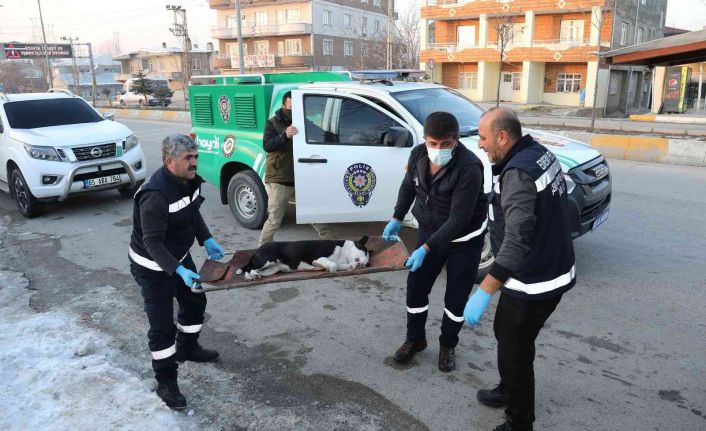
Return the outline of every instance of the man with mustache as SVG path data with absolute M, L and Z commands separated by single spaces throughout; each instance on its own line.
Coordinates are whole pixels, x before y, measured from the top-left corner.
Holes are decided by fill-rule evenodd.
M 216 260 L 224 256 L 223 250 L 212 237 L 199 211 L 204 198 L 199 189 L 204 180 L 196 174 L 198 154 L 197 146 L 190 137 L 175 133 L 162 141 L 162 154 L 163 164 L 135 194 L 133 216 L 133 228 L 129 252 L 132 274 L 140 287 L 150 327 L 148 335 L 153 367 L 158 384 L 157 395 L 172 409 L 186 409 L 186 402 L 177 385 L 177 361 L 214 362 L 219 357 L 218 352 L 202 348 L 197 341 L 204 321 L 204 314 L 207 301 L 200 285 L 196 267 L 189 253 L 195 239 L 206 248 L 209 258 Z M 173 319 L 173 301 L 175 297 L 179 306 L 177 325 Z

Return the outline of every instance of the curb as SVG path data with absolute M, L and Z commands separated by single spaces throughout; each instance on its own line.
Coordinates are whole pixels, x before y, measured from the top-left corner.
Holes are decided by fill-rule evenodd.
M 583 132 L 560 131 L 553 132 L 590 145 L 599 150 L 606 158 L 620 159 L 656 163 L 662 163 L 706 167 L 706 141 L 678 139 L 671 139 L 642 136 L 595 134 Z
M 186 111 L 173 111 L 126 109 L 116 108 L 112 109 L 98 108 L 99 111 L 104 113 L 107 112 L 113 113 L 115 119 L 122 119 L 145 120 L 178 122 L 191 122 L 190 112 Z
M 661 122 L 665 123 L 688 124 L 706 124 L 706 117 L 683 116 L 671 115 L 664 115 L 660 114 L 658 115 L 629 115 L 629 121 L 649 122 Z

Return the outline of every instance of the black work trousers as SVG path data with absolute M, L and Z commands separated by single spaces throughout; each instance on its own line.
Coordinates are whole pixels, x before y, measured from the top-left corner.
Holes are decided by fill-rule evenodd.
M 533 366 L 535 355 L 535 341 L 543 325 L 556 308 L 561 299 L 561 295 L 550 299 L 542 300 L 528 300 L 509 295 L 503 292 L 500 296 L 496 311 L 494 322 L 494 331 L 498 344 L 498 367 L 501 380 L 501 386 L 507 395 L 509 400 L 505 413 L 514 430 L 531 430 L 534 419 L 535 389 L 534 370 Z
M 409 272 L 407 280 L 407 340 L 414 341 L 420 341 L 426 338 L 425 328 L 428 312 L 429 301 L 428 297 L 439 274 L 445 265 L 447 270 L 447 280 L 442 317 L 441 334 L 439 338 L 440 345 L 449 348 L 455 348 L 459 340 L 458 335 L 463 325 L 463 311 L 475 281 L 484 240 L 484 234 L 460 243 L 452 243 L 445 249 L 441 250 L 433 249 L 428 253 L 420 267 L 414 272 Z M 417 248 L 425 243 L 432 234 L 420 230 Z
M 152 355 L 152 366 L 158 381 L 172 378 L 176 378 L 178 366 L 175 359 L 176 349 L 188 351 L 196 347 L 197 342 L 204 319 L 204 314 L 207 302 L 206 295 L 192 292 L 190 288 L 185 285 L 181 277 L 176 273 L 171 277 L 162 271 L 153 271 L 131 262 L 131 273 L 140 287 L 144 302 L 144 309 L 147 314 L 150 327 L 148 332 L 149 348 Z M 180 263 L 193 272 L 197 271 L 190 254 Z M 175 325 L 173 315 L 173 301 L 175 297 L 179 306 L 177 319 L 178 325 Z

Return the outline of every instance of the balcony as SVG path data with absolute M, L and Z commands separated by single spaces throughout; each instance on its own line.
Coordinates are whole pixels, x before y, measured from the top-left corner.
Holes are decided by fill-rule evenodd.
M 241 29 L 243 38 L 296 35 L 307 34 L 312 34 L 312 24 L 303 22 L 297 23 L 275 24 L 258 25 L 252 22 L 244 22 Z M 215 39 L 237 39 L 237 27 L 220 27 L 211 29 L 211 36 Z
M 209 8 L 214 9 L 228 9 L 232 7 L 232 3 L 231 0 L 209 0 Z
M 313 56 L 307 53 L 299 55 L 286 55 L 274 54 L 248 55 L 244 56 L 244 65 L 247 70 L 277 68 L 289 68 L 310 67 L 313 63 Z M 215 57 L 214 66 L 218 69 L 238 69 L 239 65 L 238 56 L 231 57 L 226 54 L 222 54 Z
M 606 0 L 574 0 L 569 2 L 553 0 L 526 0 L 521 2 L 517 1 L 497 0 L 426 0 L 421 8 L 421 18 L 432 20 L 457 20 L 472 17 L 476 17 L 481 14 L 497 14 L 501 13 L 522 14 L 527 10 L 542 11 L 541 13 L 570 13 L 578 11 L 590 11 L 593 6 L 604 6 Z

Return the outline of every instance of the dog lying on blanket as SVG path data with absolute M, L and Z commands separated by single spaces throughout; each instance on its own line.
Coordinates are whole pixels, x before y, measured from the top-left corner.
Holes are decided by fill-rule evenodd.
M 254 280 L 280 272 L 307 271 L 327 271 L 332 272 L 363 268 L 368 265 L 370 254 L 365 245 L 369 237 L 365 236 L 356 241 L 350 240 L 318 240 L 283 242 L 269 242 L 258 248 L 244 267 L 237 270 L 237 274 L 244 273 L 245 280 Z

